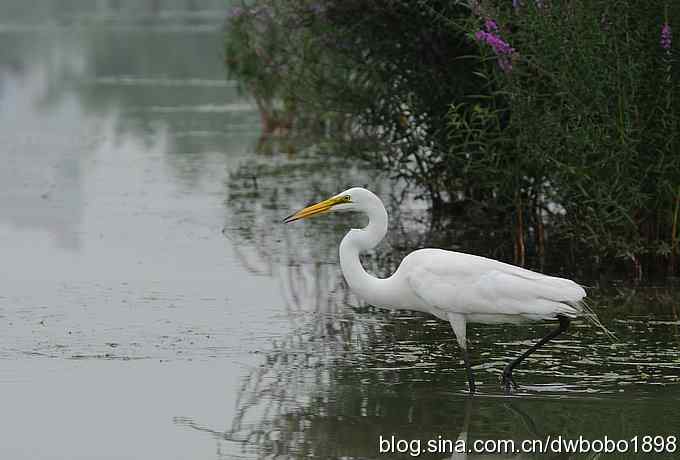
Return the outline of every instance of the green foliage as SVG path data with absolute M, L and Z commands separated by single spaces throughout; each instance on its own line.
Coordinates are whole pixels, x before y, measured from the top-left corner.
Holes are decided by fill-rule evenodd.
M 501 172 L 508 188 L 498 187 L 497 194 L 522 196 L 526 215 L 545 213 L 555 239 L 570 239 L 582 252 L 590 252 L 598 258 L 625 258 L 633 260 L 635 264 L 677 254 L 677 231 L 673 219 L 680 179 L 679 107 L 678 66 L 673 50 L 663 50 L 660 44 L 660 30 L 665 21 L 680 17 L 680 7 L 669 4 L 668 8 L 640 0 L 600 1 L 577 1 L 529 2 L 518 8 L 503 2 L 480 3 L 476 28 L 484 18 L 493 17 L 501 26 L 500 33 L 517 50 L 512 71 L 504 72 L 491 62 L 486 71 L 490 78 L 509 115 L 507 126 L 495 135 L 483 136 L 485 146 L 498 145 L 501 138 L 503 147 L 481 157 L 508 156 L 512 159 Z M 481 158 L 481 174 L 491 159 Z M 561 212 L 548 213 L 550 207 Z
M 278 71 L 281 65 L 278 61 L 285 58 L 284 49 L 279 38 L 281 33 L 274 20 L 271 10 L 263 7 L 233 7 L 229 16 L 229 33 L 228 38 L 225 42 L 225 61 L 228 71 L 234 76 L 256 97 L 266 99 L 272 99 L 279 96 L 278 92 L 282 79 Z
M 285 83 L 290 79 L 288 60 L 291 53 L 287 48 L 288 43 L 285 39 L 285 29 L 278 19 L 282 13 L 273 7 L 276 5 L 271 2 L 256 1 L 254 2 L 245 2 L 240 6 L 233 6 L 229 13 L 225 43 L 225 64 L 230 75 L 241 83 L 242 87 L 253 96 L 259 108 L 264 128 L 267 132 L 272 132 L 282 124 L 289 124 L 294 108 L 292 101 L 286 96 Z
M 633 0 L 510 1 L 378 0 L 371 2 L 356 0 L 257 0 L 232 10 L 227 29 L 226 50 L 228 70 L 240 80 L 266 110 L 287 113 L 298 129 L 324 127 L 360 143 L 351 153 L 421 188 L 432 200 L 434 209 L 446 215 L 446 203 L 462 203 L 487 213 L 482 219 L 500 225 L 492 232 L 513 244 L 516 263 L 569 247 L 571 253 L 592 255 L 592 261 L 628 260 L 638 272 L 641 265 L 667 265 L 673 272 L 678 254 L 678 201 L 680 197 L 679 125 L 676 44 L 667 50 L 659 44 L 662 24 L 680 22 L 680 5 Z
M 479 65 L 473 57 L 476 46 L 467 39 L 464 29 L 453 27 L 452 18 L 467 18 L 470 10 L 461 2 L 444 0 L 434 1 L 381 0 L 368 2 L 358 0 L 292 1 L 260 0 L 245 8 L 246 13 L 231 16 L 227 34 L 227 54 L 235 62 L 229 69 L 242 80 L 253 82 L 259 92 L 274 86 L 275 91 L 266 91 L 267 95 L 287 99 L 297 108 L 296 124 L 310 126 L 320 122 L 331 123 L 343 134 L 362 141 L 359 155 L 397 176 L 427 188 L 430 195 L 438 197 L 444 188 L 437 177 L 447 152 L 447 115 L 450 103 L 476 91 L 478 78 L 473 72 Z M 254 39 L 242 40 L 258 34 L 257 15 L 252 13 L 264 8 L 276 12 L 273 27 L 276 31 L 278 49 L 273 45 L 269 48 L 285 62 L 285 72 L 270 73 L 266 59 L 252 51 Z M 241 67 L 237 62 L 249 62 Z M 301 124 L 300 118 L 308 118 Z

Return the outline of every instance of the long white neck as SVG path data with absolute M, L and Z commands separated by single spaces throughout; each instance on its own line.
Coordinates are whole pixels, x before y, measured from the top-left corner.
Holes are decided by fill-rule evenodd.
M 339 250 L 341 268 L 346 281 L 353 292 L 369 303 L 376 306 L 391 306 L 389 279 L 379 279 L 367 273 L 361 264 L 359 254 L 375 247 L 384 237 L 387 231 L 388 221 L 388 215 L 382 203 L 376 198 L 375 202 L 369 204 L 362 209 L 368 214 L 369 222 L 364 229 L 353 229 L 348 232 L 341 242 Z

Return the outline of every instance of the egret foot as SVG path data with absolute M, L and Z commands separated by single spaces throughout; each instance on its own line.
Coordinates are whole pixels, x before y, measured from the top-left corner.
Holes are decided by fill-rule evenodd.
M 545 336 L 525 352 L 516 359 L 508 364 L 505 368 L 503 372 L 502 382 L 505 388 L 506 393 L 509 393 L 511 386 L 517 389 L 517 385 L 512 377 L 512 371 L 517 366 L 528 356 L 551 340 L 567 330 L 571 320 L 565 316 L 559 315 L 557 317 L 559 324 L 557 328 L 551 331 Z

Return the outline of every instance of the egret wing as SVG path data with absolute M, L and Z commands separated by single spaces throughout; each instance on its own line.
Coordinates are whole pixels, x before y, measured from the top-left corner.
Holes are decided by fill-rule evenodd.
M 425 303 L 438 317 L 447 312 L 476 315 L 518 315 L 531 319 L 543 319 L 554 318 L 558 313 L 573 317 L 579 313 L 578 303 L 585 295 L 585 291 L 577 284 L 569 280 L 544 275 L 489 259 L 464 254 L 441 251 L 445 253 L 427 254 L 427 263 L 413 263 L 406 277 L 415 296 Z

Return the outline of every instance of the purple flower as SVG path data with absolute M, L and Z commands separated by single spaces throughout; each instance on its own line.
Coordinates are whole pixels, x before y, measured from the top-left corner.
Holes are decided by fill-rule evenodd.
M 486 19 L 485 24 L 485 28 L 487 32 L 498 32 L 498 26 L 496 22 L 494 20 L 490 19 Z
M 667 51 L 670 51 L 672 43 L 672 31 L 670 26 L 666 21 L 662 27 L 661 31 L 660 44 L 661 48 Z
M 512 69 L 512 60 L 510 56 L 499 56 L 498 61 L 499 66 L 505 73 L 509 73 Z
M 492 48 L 498 59 L 498 63 L 502 70 L 507 73 L 512 70 L 512 58 L 515 53 L 515 49 L 509 45 L 509 43 L 502 39 L 498 33 L 498 25 L 492 20 L 487 20 L 485 23 L 485 27 L 487 31 L 480 30 L 475 33 L 475 38 L 478 42 L 487 44 Z

